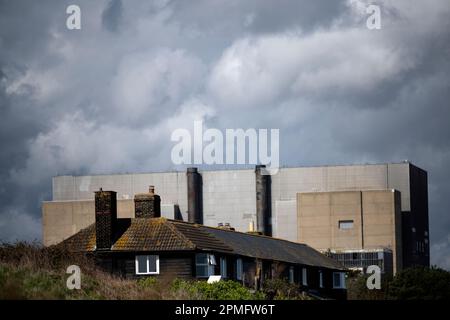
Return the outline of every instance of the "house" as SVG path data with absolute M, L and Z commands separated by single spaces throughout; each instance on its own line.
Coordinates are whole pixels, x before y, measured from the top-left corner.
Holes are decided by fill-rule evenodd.
M 149 193 L 135 195 L 136 218 L 117 219 L 116 192 L 99 190 L 95 194 L 95 223 L 80 231 L 63 242 L 72 251 L 84 252 L 94 255 L 100 266 L 104 269 L 126 278 L 135 278 L 151 276 L 158 277 L 174 277 L 188 279 L 206 279 L 212 275 L 221 275 L 222 279 L 229 279 L 241 282 L 247 286 L 258 288 L 262 287 L 267 279 L 284 278 L 292 283 L 300 284 L 303 289 L 326 297 L 339 298 L 346 298 L 345 279 L 345 269 L 337 262 L 306 245 L 262 235 L 255 232 L 248 233 L 238 232 L 229 226 L 213 227 L 160 217 L 160 199 L 151 187 Z

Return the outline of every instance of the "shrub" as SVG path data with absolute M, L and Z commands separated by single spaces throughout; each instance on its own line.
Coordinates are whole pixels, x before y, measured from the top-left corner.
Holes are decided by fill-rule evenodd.
M 444 270 L 436 267 L 429 268 L 419 267 L 402 270 L 396 275 L 390 285 L 388 291 L 388 298 L 393 299 L 409 300 L 418 299 L 426 300 L 433 299 L 450 299 L 450 272 Z
M 261 292 L 251 290 L 239 283 L 231 280 L 221 281 L 210 284 L 205 281 L 195 281 L 175 280 L 172 284 L 171 289 L 174 297 L 184 299 L 186 294 L 191 299 L 220 300 L 255 300 L 264 299 L 264 294 Z
M 304 295 L 303 295 L 299 285 L 290 283 L 284 279 L 269 279 L 264 282 L 264 287 L 263 291 L 268 299 L 279 300 L 301 300 L 308 298 Z
M 387 292 L 390 282 L 393 278 L 390 276 L 382 275 L 381 280 L 381 289 L 375 289 L 369 290 L 366 283 L 369 275 L 363 274 L 359 272 L 350 273 L 346 283 L 347 287 L 347 298 L 350 300 L 382 300 L 386 299 Z

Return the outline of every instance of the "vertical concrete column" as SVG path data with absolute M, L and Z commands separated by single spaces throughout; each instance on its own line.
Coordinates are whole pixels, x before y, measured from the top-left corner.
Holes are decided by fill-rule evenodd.
M 266 166 L 262 165 L 257 165 L 255 168 L 256 194 L 256 207 L 257 227 L 257 231 L 263 233 L 261 234 L 272 236 L 271 215 L 271 175 L 263 175 L 261 171 Z
M 188 222 L 203 224 L 203 215 L 202 208 L 203 210 L 202 201 L 202 177 L 198 172 L 197 168 L 187 168 L 187 189 L 188 211 Z
M 364 231 L 365 227 L 364 222 L 364 196 L 362 191 L 360 191 L 360 230 L 360 243 L 361 249 L 364 249 Z

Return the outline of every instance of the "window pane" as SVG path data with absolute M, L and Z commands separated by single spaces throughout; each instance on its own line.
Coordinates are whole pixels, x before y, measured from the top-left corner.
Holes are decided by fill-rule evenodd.
M 237 280 L 242 280 L 243 267 L 242 260 L 243 259 L 237 259 L 236 262 L 236 276 Z
M 143 255 L 139 255 L 137 256 L 136 257 L 138 266 L 137 271 L 138 269 L 138 273 L 147 273 L 147 256 Z
M 196 264 L 207 264 L 208 262 L 208 258 L 207 254 L 203 253 L 198 253 L 200 254 L 196 254 Z
M 307 270 L 308 269 L 304 268 L 302 270 L 302 284 L 306 286 L 307 284 Z
M 227 267 L 226 258 L 221 258 L 220 261 L 221 262 L 220 269 L 221 275 L 224 279 L 225 278 L 227 277 Z
M 206 265 L 197 265 L 196 268 L 196 273 L 197 277 L 208 277 L 208 266 Z
M 341 286 L 341 277 L 339 273 L 333 273 L 333 286 L 336 288 L 340 288 Z
M 349 229 L 353 228 L 353 220 L 343 220 L 339 221 L 339 229 Z
M 290 283 L 294 283 L 294 268 L 292 267 L 290 267 L 289 272 L 289 281 Z
M 156 273 L 157 271 L 157 255 L 150 255 L 149 258 L 149 272 Z

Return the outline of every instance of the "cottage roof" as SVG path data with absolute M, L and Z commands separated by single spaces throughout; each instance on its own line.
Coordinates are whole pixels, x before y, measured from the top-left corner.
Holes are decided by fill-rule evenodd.
M 113 252 L 138 252 L 161 251 L 212 251 L 270 260 L 335 269 L 343 269 L 342 265 L 305 244 L 298 243 L 266 236 L 246 233 L 219 228 L 210 227 L 198 224 L 163 218 L 136 218 L 132 219 L 118 219 L 117 235 L 111 250 Z M 95 224 L 93 224 L 62 242 L 72 250 L 94 252 L 96 243 Z

